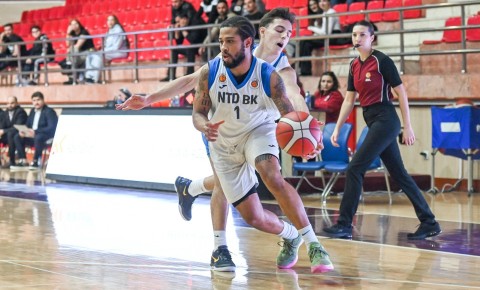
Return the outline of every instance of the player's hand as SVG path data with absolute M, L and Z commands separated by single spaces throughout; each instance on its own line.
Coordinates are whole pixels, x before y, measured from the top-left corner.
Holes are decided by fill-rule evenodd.
M 208 141 L 212 142 L 216 141 L 216 140 L 218 136 L 218 127 L 226 121 L 223 120 L 216 123 L 211 124 L 213 123 L 208 122 L 205 124 L 205 128 L 203 133 L 204 133 Z
M 323 134 L 320 134 L 320 138 L 318 142 L 317 147 L 310 153 L 306 155 L 305 155 L 301 157 L 308 160 L 314 158 L 321 153 L 321 149 L 322 151 L 324 147 L 323 142 Z M 323 126 L 324 124 L 325 123 L 317 119 L 319 126 Z
M 415 141 L 415 136 L 412 127 L 407 127 L 409 128 L 404 128 L 403 133 L 403 140 L 402 138 L 403 144 L 404 144 L 408 146 L 413 145 Z
M 116 110 L 139 110 L 144 108 L 149 105 L 148 104 L 146 100 L 146 97 L 138 95 L 133 95 L 124 102 L 121 104 L 115 104 Z

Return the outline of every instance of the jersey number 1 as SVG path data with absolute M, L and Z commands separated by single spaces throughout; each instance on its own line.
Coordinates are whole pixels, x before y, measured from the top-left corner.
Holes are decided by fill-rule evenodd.
M 240 116 L 239 106 L 236 106 L 234 109 L 235 113 L 236 111 L 237 119 L 241 119 L 240 118 L 239 114 Z

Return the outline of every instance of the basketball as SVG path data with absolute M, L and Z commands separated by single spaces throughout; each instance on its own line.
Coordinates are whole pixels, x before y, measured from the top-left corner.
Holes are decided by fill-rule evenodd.
M 299 111 L 294 111 L 283 116 L 278 122 L 276 130 L 276 137 L 280 148 L 290 155 L 301 157 L 310 153 L 316 148 L 322 134 L 318 121 L 312 116 L 305 112 Z

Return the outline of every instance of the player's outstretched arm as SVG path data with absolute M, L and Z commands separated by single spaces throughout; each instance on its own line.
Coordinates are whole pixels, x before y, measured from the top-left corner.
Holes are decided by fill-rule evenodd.
M 271 97 L 280 113 L 282 116 L 294 110 L 294 108 L 291 102 L 287 96 L 286 91 L 285 85 L 281 77 L 276 72 L 272 72 L 270 80 Z
M 290 100 L 293 106 L 295 111 L 303 111 L 307 113 L 310 113 L 305 101 L 305 100 L 301 94 L 297 82 L 297 76 L 294 69 L 291 67 L 286 67 L 278 72 L 280 76 L 284 82 L 287 96 Z
M 167 83 L 157 91 L 153 93 L 146 96 L 134 95 L 122 104 L 117 105 L 116 108 L 118 110 L 139 110 L 149 106 L 153 103 L 161 101 L 169 98 L 174 96 L 182 94 L 191 90 L 195 87 L 200 75 L 200 70 L 195 72 L 195 73 L 183 76 L 172 81 Z

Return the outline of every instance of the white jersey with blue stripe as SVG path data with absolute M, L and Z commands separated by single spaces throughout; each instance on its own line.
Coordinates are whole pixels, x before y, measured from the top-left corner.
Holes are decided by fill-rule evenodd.
M 221 58 L 217 57 L 209 62 L 209 73 L 208 80 L 209 94 L 212 102 L 211 113 L 211 121 L 214 123 L 224 120 L 225 122 L 219 128 L 219 134 L 218 143 L 222 143 L 228 146 L 234 146 L 240 142 L 250 131 L 259 126 L 266 123 L 273 123 L 279 114 L 271 99 L 270 84 L 270 78 L 274 69 L 271 65 L 260 59 L 252 56 L 252 64 L 245 79 L 240 83 L 238 83 L 229 68 L 225 67 L 224 63 Z
M 287 67 L 291 67 L 290 63 L 289 63 L 287 55 L 283 52 L 281 52 L 277 58 L 272 62 L 270 64 L 275 68 L 276 72 L 280 72 L 283 69 Z M 253 55 L 255 55 L 255 51 L 258 46 L 259 45 L 255 45 L 253 48 Z

